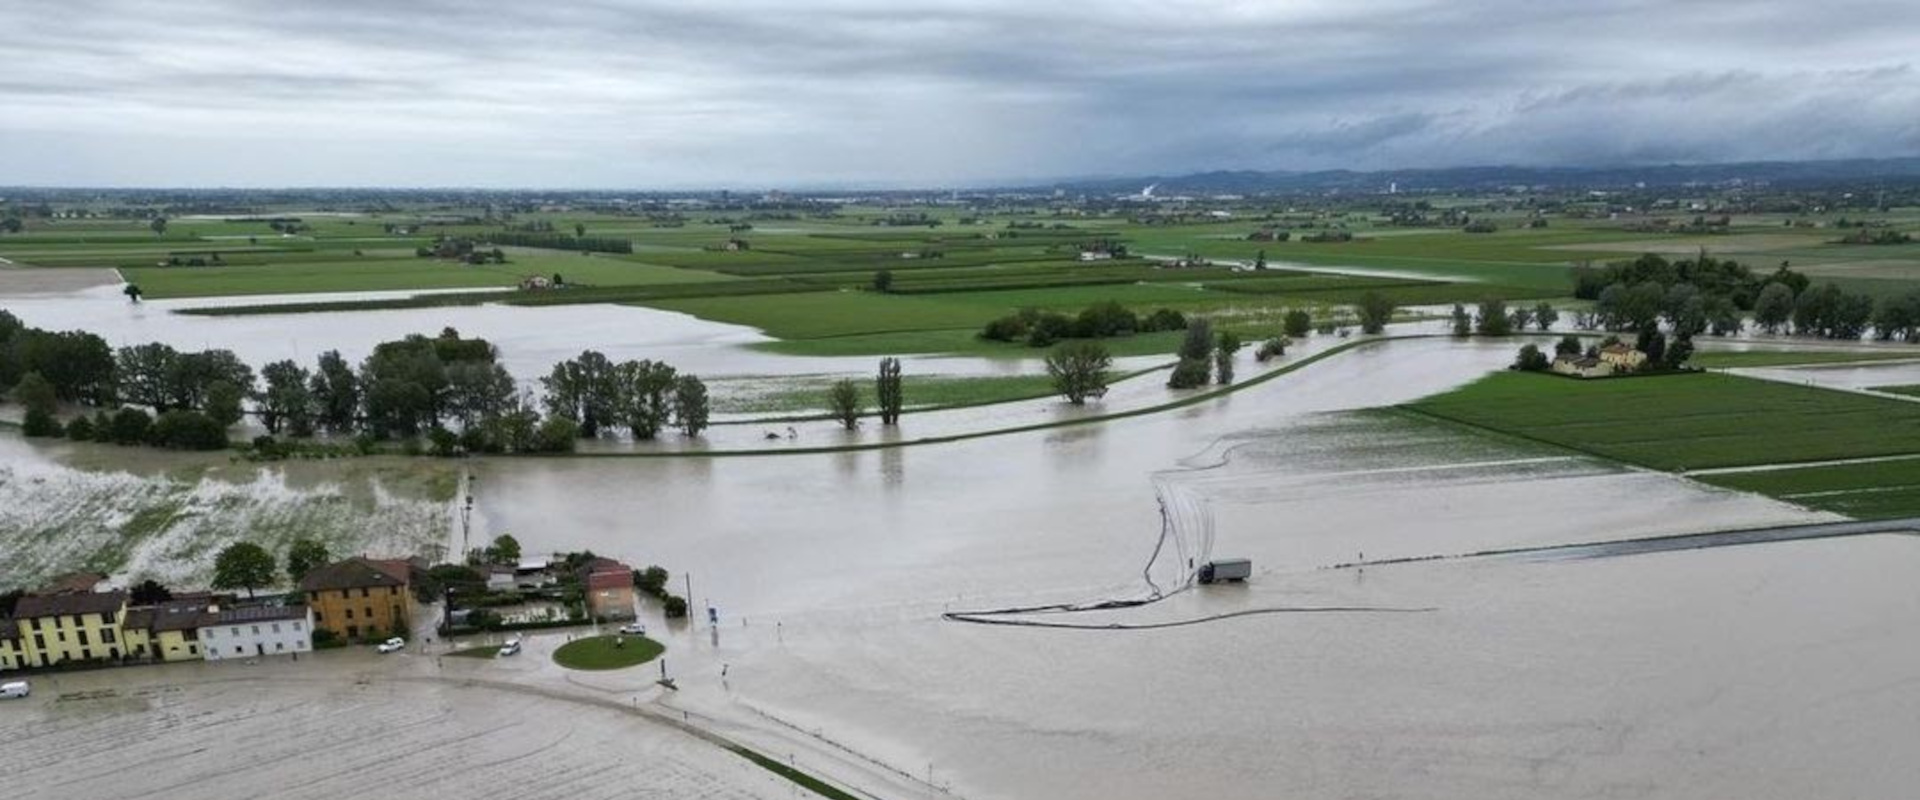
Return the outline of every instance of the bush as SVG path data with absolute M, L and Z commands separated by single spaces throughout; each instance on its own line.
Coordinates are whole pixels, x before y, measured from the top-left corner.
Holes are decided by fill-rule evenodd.
M 1266 340 L 1258 348 L 1255 353 L 1256 361 L 1265 362 L 1274 357 L 1284 355 L 1286 347 L 1290 344 L 1290 340 L 1284 336 Z
M 634 571 L 634 585 L 643 593 L 658 598 L 665 597 L 665 585 L 669 579 L 669 573 L 663 568 L 656 565 Z
M 668 595 L 663 602 L 665 617 L 669 619 L 678 619 L 686 617 L 688 612 L 688 605 L 685 599 L 676 595 Z
M 113 443 L 124 445 L 146 444 L 153 422 L 152 417 L 144 411 L 136 408 L 123 407 L 112 416 L 110 439 Z
M 1181 312 L 1167 308 L 1159 308 L 1142 321 L 1139 330 L 1143 332 L 1154 332 L 1184 330 L 1187 326 L 1187 319 Z
M 1034 347 L 1045 347 L 1065 339 L 1074 337 L 1075 333 L 1073 321 L 1061 314 L 1046 312 L 1039 314 L 1034 320 L 1027 335 L 1027 345 Z
M 1283 318 L 1283 331 L 1288 337 L 1301 338 L 1308 336 L 1312 330 L 1312 317 L 1306 310 L 1294 309 L 1288 311 Z
M 1177 389 L 1195 388 L 1207 385 L 1211 377 L 1211 366 L 1208 358 L 1183 358 L 1176 365 L 1169 377 L 1167 387 Z
M 1550 366 L 1550 362 L 1547 356 L 1534 344 L 1528 344 L 1521 347 L 1512 368 L 1523 371 L 1546 371 Z
M 87 416 L 79 416 L 68 424 L 66 432 L 68 438 L 74 441 L 91 441 L 95 435 L 95 428 Z

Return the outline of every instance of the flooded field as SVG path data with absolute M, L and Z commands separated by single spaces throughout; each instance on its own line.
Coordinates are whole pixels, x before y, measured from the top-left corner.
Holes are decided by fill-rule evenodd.
M 1431 339 L 1355 349 L 1254 388 L 1172 412 L 1089 426 L 883 451 L 748 458 L 475 460 L 478 537 L 511 531 L 529 551 L 582 548 L 691 575 L 694 608 L 715 607 L 720 625 L 660 626 L 681 691 L 656 701 L 745 740 L 791 742 L 800 763 L 836 776 L 830 753 L 916 789 L 883 797 L 946 793 L 971 798 L 1884 796 L 1920 776 L 1889 752 L 1920 708 L 1910 673 L 1919 608 L 1903 571 L 1920 539 L 1891 535 L 1598 559 L 1502 557 L 1349 568 L 1348 563 L 1834 519 L 1796 506 L 1418 419 L 1379 408 L 1452 388 L 1510 360 L 1509 345 Z M 441 758 L 481 758 L 445 781 L 445 796 L 489 793 L 474 781 L 532 769 L 552 778 L 610 759 L 608 740 L 672 766 L 628 781 L 642 796 L 759 796 L 767 778 L 726 753 L 641 717 L 562 710 L 567 700 L 487 687 L 407 684 L 427 660 L 378 662 L 359 652 L 317 656 L 326 677 L 237 685 L 263 712 L 358 719 L 359 697 L 382 698 L 370 718 L 396 738 L 379 775 L 439 774 Z M 206 734 L 178 721 L 236 713 L 211 699 L 36 706 L 29 713 L 60 735 L 12 743 L 9 759 L 109 729 L 146 730 L 142 754 L 189 749 Z M 580 679 L 544 664 L 538 642 L 522 662 L 462 667 L 510 685 L 625 697 L 651 675 Z M 1023 621 L 1155 627 L 1146 631 L 976 625 L 942 618 L 942 613 L 1150 597 L 1166 598 L 1134 609 L 1020 616 Z M 196 757 L 169 761 L 162 797 L 235 796 L 236 779 Z M 1246 585 L 1184 588 L 1187 558 L 1251 557 L 1256 575 Z M 318 763 L 283 767 L 299 784 L 340 789 L 346 773 Z M 25 785 L 47 797 L 71 788 L 69 773 L 30 770 Z M 359 675 L 310 712 L 304 704 L 326 680 Z M 513 735 L 494 732 L 485 721 L 512 720 Z M 376 751 L 338 744 L 353 759 Z

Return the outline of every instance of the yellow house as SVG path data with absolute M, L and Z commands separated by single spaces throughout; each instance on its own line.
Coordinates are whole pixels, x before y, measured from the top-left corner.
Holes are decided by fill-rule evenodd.
M 128 656 L 166 662 L 202 660 L 203 654 L 197 631 L 209 608 L 210 599 L 205 597 L 181 598 L 159 604 L 129 609 L 122 627 Z
M 1601 349 L 1599 353 L 1600 359 L 1613 367 L 1614 371 L 1623 372 L 1631 372 L 1641 367 L 1647 359 L 1646 353 L 1623 343 L 1616 342 Z
M 0 672 L 22 669 L 25 665 L 24 647 L 20 642 L 17 625 L 11 618 L 0 618 Z
M 412 600 L 409 594 L 411 567 L 405 560 L 380 560 L 356 557 L 314 569 L 301 580 L 300 587 L 313 614 L 313 627 L 350 640 L 377 639 L 410 629 Z
M 128 654 L 121 630 L 127 608 L 127 593 L 118 590 L 107 592 L 66 593 L 51 595 L 30 595 L 19 599 L 14 616 L 14 646 L 16 667 L 46 667 L 69 662 L 109 661 L 122 659 Z

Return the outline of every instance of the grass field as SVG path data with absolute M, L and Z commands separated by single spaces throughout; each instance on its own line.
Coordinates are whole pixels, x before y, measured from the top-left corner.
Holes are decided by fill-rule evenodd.
M 1868 519 L 1920 516 L 1920 458 L 1705 476 L 1697 478 L 1709 484 L 1742 491 L 1761 493 L 1808 507 Z
M 1879 361 L 1905 359 L 1920 359 L 1920 348 L 1911 353 L 1893 352 L 1784 350 L 1768 351 L 1719 351 L 1707 350 L 1695 352 L 1689 363 L 1693 366 L 1704 368 L 1728 368 L 1761 367 Z
M 1421 400 L 1407 406 L 1415 412 L 1661 470 L 1684 470 L 1920 453 L 1920 404 L 1715 373 L 1583 381 L 1542 374 L 1498 373 L 1455 391 Z
M 1906 384 L 1902 385 L 1895 385 L 1870 387 L 1872 390 L 1882 392 L 1906 396 L 1920 397 L 1920 384 Z
M 553 655 L 555 662 L 568 669 L 597 671 L 627 668 L 648 662 L 659 656 L 666 649 L 661 643 L 642 636 L 603 635 L 573 640 L 561 646 Z

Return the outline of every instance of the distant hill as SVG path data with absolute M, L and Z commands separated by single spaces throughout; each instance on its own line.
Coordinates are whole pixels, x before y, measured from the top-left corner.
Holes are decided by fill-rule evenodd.
M 1133 193 L 1153 184 L 1157 195 L 1208 193 L 1244 194 L 1340 191 L 1379 191 L 1396 182 L 1401 191 L 1436 190 L 1482 190 L 1513 186 L 1540 186 L 1563 189 L 1610 189 L 1725 184 L 1740 182 L 1802 187 L 1841 183 L 1889 183 L 1910 184 L 1920 182 L 1920 158 L 1780 162 L 1755 162 L 1716 164 L 1546 168 L 1499 166 L 1367 171 L 1217 171 L 1178 175 L 1070 180 L 1047 184 L 1043 188 L 1098 194 Z

